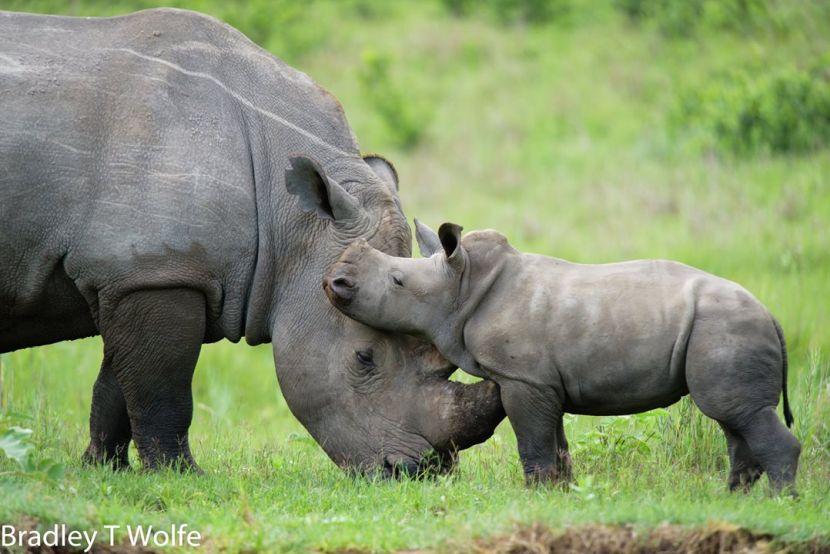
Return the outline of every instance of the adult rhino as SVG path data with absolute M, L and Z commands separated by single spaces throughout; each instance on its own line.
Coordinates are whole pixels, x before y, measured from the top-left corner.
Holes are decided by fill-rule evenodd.
M 250 345 L 272 341 L 279 383 L 289 407 L 335 463 L 347 468 L 393 475 L 397 467 L 419 472 L 435 450 L 444 470 L 453 451 L 485 440 L 504 416 L 494 383 L 463 385 L 447 380 L 452 369 L 430 346 L 407 337 L 379 332 L 347 319 L 329 305 L 321 288 L 322 275 L 349 243 L 360 237 L 391 255 L 410 255 L 411 236 L 397 198 L 395 170 L 380 157 L 363 158 L 339 103 L 304 74 L 287 66 L 224 23 L 194 12 L 156 9 L 114 18 L 80 18 L 0 13 L 0 352 L 101 334 L 105 355 L 93 393 L 87 461 L 126 467 L 129 442 L 134 440 L 144 467 L 174 464 L 181 468 L 196 468 L 187 440 L 192 414 L 191 379 L 202 343 L 245 338 Z

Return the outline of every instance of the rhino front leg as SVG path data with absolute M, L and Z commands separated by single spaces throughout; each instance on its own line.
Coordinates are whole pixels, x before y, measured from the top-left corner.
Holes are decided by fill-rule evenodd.
M 571 458 L 569 452 L 569 448 L 564 429 L 564 421 L 562 416 L 560 414 L 557 434 L 558 444 L 557 461 L 559 465 L 559 470 L 561 478 L 564 483 L 569 483 L 573 479 Z
M 109 359 L 105 357 L 93 390 L 90 418 L 90 442 L 83 456 L 84 462 L 91 464 L 109 464 L 115 469 L 129 469 L 128 448 L 132 437 L 132 433 L 125 399 L 117 380 Z
M 172 465 L 182 471 L 199 470 L 190 452 L 188 434 L 193 408 L 191 385 L 193 373 L 205 332 L 205 299 L 200 292 L 188 289 L 164 289 L 133 292 L 120 299 L 108 313 L 103 314 L 102 336 L 104 340 L 105 356 L 123 393 L 133 438 L 143 465 L 147 470 Z
M 501 398 L 505 411 L 517 437 L 519 454 L 522 462 L 527 485 L 550 482 L 566 485 L 571 477 L 570 459 L 567 449 L 562 419 L 563 415 L 561 396 L 553 387 L 538 386 L 517 381 L 499 382 L 501 389 Z

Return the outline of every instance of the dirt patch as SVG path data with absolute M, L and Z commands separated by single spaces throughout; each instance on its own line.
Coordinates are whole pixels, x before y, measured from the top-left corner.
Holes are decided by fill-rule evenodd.
M 745 529 L 724 524 L 718 524 L 699 528 L 689 528 L 673 525 L 664 525 L 648 530 L 638 530 L 630 526 L 589 525 L 555 531 L 541 525 L 520 528 L 510 535 L 478 540 L 468 547 L 457 545 L 448 550 L 455 552 L 467 552 L 479 554 L 542 554 L 565 553 L 630 554 L 672 553 L 693 554 L 718 554 L 793 553 L 830 554 L 830 543 L 816 541 L 789 543 L 778 541 L 771 535 L 751 532 Z

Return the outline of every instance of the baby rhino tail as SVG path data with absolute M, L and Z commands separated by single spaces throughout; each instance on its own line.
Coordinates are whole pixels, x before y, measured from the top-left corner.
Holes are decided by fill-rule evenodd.
M 776 319 L 773 316 L 772 320 L 780 343 L 783 362 L 783 384 L 782 388 L 783 404 L 783 411 L 785 420 L 787 427 L 792 427 L 794 420 L 790 408 L 787 391 L 788 369 L 788 357 L 785 339 L 782 328 Z

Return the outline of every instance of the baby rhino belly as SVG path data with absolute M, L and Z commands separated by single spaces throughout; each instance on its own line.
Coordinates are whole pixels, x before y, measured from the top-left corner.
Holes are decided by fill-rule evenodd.
M 669 300 L 656 294 L 650 294 L 620 296 L 608 300 L 603 309 L 576 317 L 567 337 L 558 336 L 554 347 L 557 368 L 561 374 L 567 395 L 566 410 L 576 413 L 607 415 L 634 413 L 671 404 L 687 393 L 684 372 L 686 338 L 693 312 L 690 300 L 676 294 Z
M 592 352 L 580 360 L 572 359 L 561 369 L 567 396 L 565 410 L 572 413 L 595 415 L 618 415 L 634 413 L 669 405 L 680 399 L 687 391 L 682 369 L 673 365 L 673 337 L 666 335 L 650 337 L 646 340 L 633 340 L 623 348 L 595 344 Z M 655 345 L 659 342 L 666 346 L 661 348 Z

